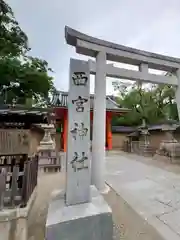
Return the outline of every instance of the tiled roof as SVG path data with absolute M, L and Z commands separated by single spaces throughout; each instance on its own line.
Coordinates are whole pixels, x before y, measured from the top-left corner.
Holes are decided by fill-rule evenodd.
M 19 127 L 19 123 L 26 122 L 31 122 L 31 124 L 36 123 L 46 123 L 49 116 L 50 116 L 53 114 L 51 110 L 47 109 L 39 108 L 26 108 L 15 106 L 17 107 L 9 107 L 8 105 L 2 104 L 4 105 L 0 105 L 0 123 L 2 122 L 16 123 Z
M 112 126 L 112 133 L 129 133 L 140 132 L 141 130 L 141 128 L 137 126 L 138 127 L 124 126 Z M 158 131 L 163 129 L 163 124 L 155 124 L 153 125 L 149 125 L 148 127 L 148 131 Z M 180 131 L 180 124 L 177 124 L 176 127 L 176 131 Z M 176 123 L 178 122 L 176 121 L 171 121 L 171 123 L 177 122 Z
M 66 108 L 68 104 L 68 93 L 66 92 L 56 92 L 58 93 L 54 94 L 51 104 L 55 107 L 62 107 Z M 108 110 L 120 112 L 127 112 L 130 110 L 126 108 L 123 108 L 119 107 L 117 103 L 114 100 L 112 96 L 106 96 L 106 109 Z M 94 95 L 91 95 L 90 98 L 90 108 L 93 109 L 94 103 Z
M 16 114 L 21 115 L 44 115 L 48 114 L 49 111 L 46 109 L 40 108 L 42 109 L 38 108 L 19 108 L 13 107 L 15 108 L 9 108 L 8 106 L 6 107 L 0 105 L 0 115 Z

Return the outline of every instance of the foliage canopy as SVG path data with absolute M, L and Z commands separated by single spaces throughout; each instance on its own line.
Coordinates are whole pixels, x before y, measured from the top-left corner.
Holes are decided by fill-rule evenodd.
M 8 103 L 12 101 L 12 99 L 16 98 L 18 102 L 24 102 L 28 98 L 33 98 L 37 101 L 40 99 L 44 99 L 48 97 L 48 93 L 53 87 L 53 78 L 48 74 L 52 71 L 49 67 L 48 64 L 45 60 L 30 56 L 30 50 L 27 36 L 22 30 L 19 25 L 14 16 L 13 10 L 11 8 L 4 0 L 0 0 L 0 94 L 1 100 L 4 100 Z
M 117 100 L 121 107 L 129 108 L 131 111 L 123 116 L 119 117 L 115 117 L 113 120 L 113 125 L 141 125 L 144 118 L 145 124 L 154 124 L 169 119 L 178 120 L 177 106 L 175 102 L 175 87 L 167 85 L 152 85 L 151 88 L 145 88 L 142 86 L 137 85 L 139 84 L 134 84 L 129 91 L 121 91 Z

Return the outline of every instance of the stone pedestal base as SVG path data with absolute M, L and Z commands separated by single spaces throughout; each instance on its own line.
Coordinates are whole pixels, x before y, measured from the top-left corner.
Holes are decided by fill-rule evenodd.
M 103 198 L 96 189 L 94 186 L 91 190 L 92 197 L 92 201 L 89 203 L 80 204 L 71 206 L 66 206 L 64 200 L 64 195 L 65 194 L 61 193 L 54 197 L 50 204 L 48 211 L 46 226 L 46 235 L 45 239 L 48 240 L 108 240 L 112 240 L 113 232 L 113 228 L 112 213 L 110 208 L 107 204 Z

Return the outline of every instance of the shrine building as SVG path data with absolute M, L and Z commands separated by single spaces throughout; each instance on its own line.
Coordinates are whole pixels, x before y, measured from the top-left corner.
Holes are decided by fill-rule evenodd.
M 52 103 L 51 104 L 54 109 L 56 121 L 56 128 L 58 137 L 60 138 L 58 142 L 60 146 L 58 150 L 66 152 L 67 146 L 67 138 L 68 118 L 68 92 L 62 92 L 60 91 L 53 95 Z M 122 115 L 128 112 L 130 110 L 128 109 L 119 107 L 117 103 L 115 101 L 113 96 L 106 96 L 106 140 L 105 144 L 106 150 L 112 150 L 112 136 L 111 121 L 113 116 L 116 115 Z M 91 122 L 90 135 L 90 139 L 92 142 L 92 137 L 93 117 L 93 113 L 94 95 L 90 95 L 90 110 L 91 108 L 90 115 Z M 78 98 L 76 106 L 78 106 L 79 111 L 81 111 L 83 100 L 81 97 Z

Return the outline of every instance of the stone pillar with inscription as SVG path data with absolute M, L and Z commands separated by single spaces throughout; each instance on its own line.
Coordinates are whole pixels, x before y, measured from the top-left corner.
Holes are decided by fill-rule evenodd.
M 67 157 L 66 161 L 67 165 L 66 186 L 66 204 L 70 205 L 82 203 L 90 201 L 90 181 L 91 177 L 90 164 L 90 124 L 90 77 L 89 68 L 88 64 L 81 61 L 72 59 L 70 62 L 70 79 L 69 83 L 68 106 L 68 138 Z
M 93 240 L 112 240 L 113 230 L 112 214 L 111 210 L 99 192 L 94 186 L 90 186 L 91 178 L 91 167 L 90 144 L 90 76 L 88 63 L 80 60 L 72 59 L 70 61 L 70 83 L 68 99 L 68 132 L 67 157 L 66 161 L 67 165 L 66 169 L 66 185 L 65 192 L 61 191 L 53 196 L 49 206 L 46 224 L 46 240 Z

